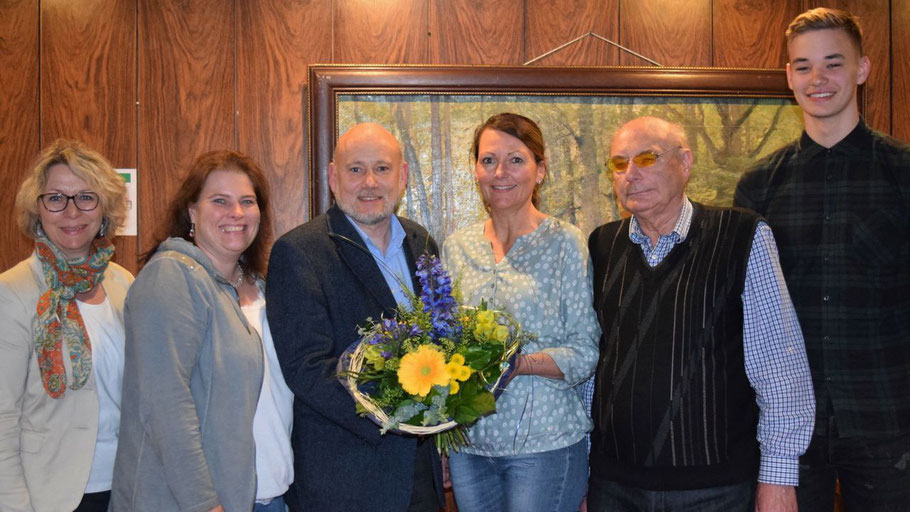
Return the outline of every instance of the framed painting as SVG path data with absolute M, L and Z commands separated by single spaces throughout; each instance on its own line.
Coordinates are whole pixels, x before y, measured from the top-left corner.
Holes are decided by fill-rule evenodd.
M 547 148 L 548 177 L 541 191 L 541 211 L 579 226 L 586 234 L 600 224 L 619 218 L 622 213 L 613 195 L 611 174 L 605 167 L 611 135 L 625 121 L 648 114 L 682 124 L 696 158 L 686 192 L 691 199 L 708 204 L 730 205 L 738 178 L 755 161 L 800 135 L 803 121 L 781 70 L 686 68 L 591 68 L 438 66 L 365 66 L 323 65 L 310 67 L 308 101 L 311 211 L 318 215 L 332 205 L 327 173 L 337 137 L 356 123 L 370 121 L 385 125 L 400 141 L 410 167 L 408 188 L 398 213 L 423 224 L 440 243 L 450 232 L 486 217 L 473 177 L 473 162 L 469 154 L 475 128 L 491 115 L 507 111 L 519 113 L 536 121 L 542 129 Z

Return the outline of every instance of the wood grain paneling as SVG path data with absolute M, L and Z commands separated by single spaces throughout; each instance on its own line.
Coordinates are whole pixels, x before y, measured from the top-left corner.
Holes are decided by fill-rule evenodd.
M 784 32 L 792 19 L 800 12 L 801 0 L 715 0 L 713 6 L 713 48 L 714 54 L 713 65 L 720 67 L 745 67 L 778 68 L 784 67 L 787 57 Z
M 480 2 L 474 0 L 429 0 L 429 64 L 521 64 L 524 60 L 523 44 L 524 38 L 524 3 L 512 0 L 487 0 Z
M 619 40 L 619 0 L 565 0 L 561 2 L 554 2 L 550 0 L 526 0 L 526 28 L 524 36 L 524 60 L 528 61 L 588 32 L 593 32 L 615 42 Z M 536 62 L 537 65 L 619 65 L 619 49 L 605 42 L 592 37 L 588 37 Z
M 297 1 L 277 0 L 272 2 L 239 2 L 237 17 L 237 97 L 239 149 L 257 160 L 266 172 L 270 180 L 275 236 L 279 235 L 309 218 L 309 185 L 304 137 L 303 91 L 307 78 L 308 63 L 331 61 L 332 21 L 332 0 Z
M 4 191 L 0 212 L 3 220 L 0 224 L 0 272 L 4 271 L 28 255 L 33 243 L 21 234 L 16 226 L 14 204 L 15 194 L 28 170 L 30 163 L 39 150 L 38 53 L 38 39 L 39 13 L 37 0 L 24 0 L 14 1 L 4 0 L 0 9 L 0 110 L 4 118 L 0 125 L 0 190 Z
M 620 0 L 620 30 L 621 44 L 665 66 L 710 66 L 712 62 L 712 0 L 688 0 L 684 4 L 676 0 Z M 645 66 L 650 64 L 624 51 L 620 58 L 622 65 Z
M 846 10 L 859 18 L 863 34 L 863 51 L 869 57 L 872 64 L 871 73 L 864 88 L 865 120 L 874 128 L 887 133 L 891 132 L 891 36 L 891 26 L 890 0 L 803 0 L 807 9 L 818 7 L 830 7 Z
M 892 80 L 893 87 L 892 96 L 893 135 L 906 142 L 910 143 L 910 59 L 906 58 L 910 53 L 910 0 L 892 0 L 892 49 L 893 55 L 905 56 L 893 59 Z
M 334 36 L 334 62 L 368 64 L 376 63 L 413 64 L 424 62 L 427 54 L 427 7 L 426 0 L 403 0 L 387 1 L 365 0 L 336 0 L 335 7 Z
M 150 247 L 155 231 L 165 216 L 167 205 L 179 186 L 184 171 L 198 154 L 212 149 L 231 149 L 235 147 L 234 110 L 235 81 L 233 20 L 232 3 L 219 0 L 199 0 L 192 2 L 177 0 L 139 1 L 139 47 L 140 145 L 139 153 L 140 217 L 140 252 Z
M 75 3 L 61 2 L 42 2 L 41 11 L 41 141 L 44 146 L 59 137 L 80 140 L 107 157 L 115 167 L 135 168 L 137 163 L 136 66 L 136 9 L 134 0 L 94 0 Z M 137 237 L 120 237 L 115 240 L 116 249 L 115 260 L 133 272 L 137 271 Z M 118 21 L 114 23 L 97 23 L 105 19 Z

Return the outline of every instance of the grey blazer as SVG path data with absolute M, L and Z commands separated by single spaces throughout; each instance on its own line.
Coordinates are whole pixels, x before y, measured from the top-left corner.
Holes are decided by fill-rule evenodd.
M 47 288 L 38 258 L 33 255 L 0 275 L 0 512 L 74 510 L 81 501 L 90 471 L 98 425 L 99 406 L 94 371 L 85 385 L 79 390 L 67 389 L 63 397 L 55 399 L 46 395 L 38 366 L 32 327 L 38 299 Z M 122 322 L 124 301 L 133 276 L 124 268 L 111 262 L 106 270 L 102 286 L 118 319 Z

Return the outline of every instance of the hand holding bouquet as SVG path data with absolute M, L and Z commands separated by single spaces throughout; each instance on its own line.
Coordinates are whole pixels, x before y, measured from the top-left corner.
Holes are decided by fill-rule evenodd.
M 518 351 L 522 337 L 519 325 L 506 313 L 491 309 L 484 303 L 477 307 L 459 306 L 452 294 L 451 278 L 434 256 L 423 255 L 417 262 L 421 291 L 411 296 L 410 307 L 400 306 L 395 317 L 375 321 L 371 319 L 358 331 L 361 337 L 339 360 L 339 378 L 355 400 L 358 412 L 373 419 L 384 433 L 390 430 L 414 434 L 435 434 L 438 450 L 445 452 L 465 444 L 464 429 L 482 416 L 495 411 L 495 400 L 493 391 L 509 367 L 508 361 Z

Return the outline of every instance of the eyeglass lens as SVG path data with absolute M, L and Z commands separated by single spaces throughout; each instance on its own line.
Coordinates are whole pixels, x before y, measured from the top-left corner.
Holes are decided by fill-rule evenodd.
M 98 206 L 99 198 L 97 194 L 90 192 L 85 192 L 74 195 L 67 195 L 59 193 L 52 193 L 39 195 L 39 198 L 45 208 L 50 212 L 57 212 L 65 210 L 70 200 L 75 204 L 76 208 L 82 211 L 89 211 L 93 210 Z
M 648 167 L 655 164 L 659 155 L 651 149 L 638 154 L 631 158 L 631 161 L 640 167 Z M 623 156 L 614 156 L 608 160 L 608 167 L 615 172 L 623 172 L 629 167 L 630 159 Z

